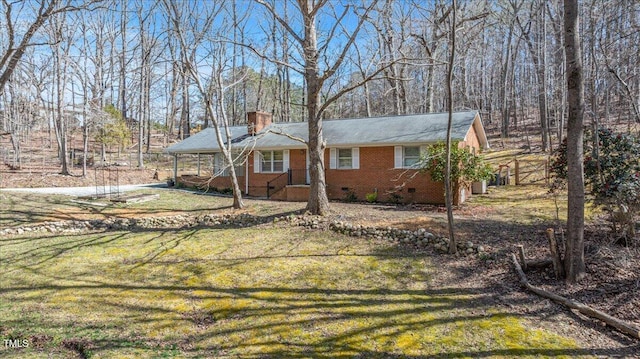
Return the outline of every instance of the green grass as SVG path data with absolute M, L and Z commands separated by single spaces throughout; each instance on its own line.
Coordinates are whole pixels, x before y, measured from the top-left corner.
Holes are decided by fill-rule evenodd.
M 10 192 L 4 192 L 0 190 L 0 228 L 12 227 L 36 224 L 40 222 L 80 219 L 101 219 L 110 217 L 152 216 L 173 214 L 177 212 L 186 213 L 207 213 L 230 208 L 231 202 L 228 198 L 209 196 L 183 191 L 144 190 L 127 193 L 127 195 L 133 195 L 145 193 L 159 194 L 160 198 L 154 201 L 128 204 L 110 202 L 106 199 L 90 200 L 77 200 L 73 197 L 61 195 L 47 195 L 30 193 Z
M 231 211 L 232 198 L 215 196 L 184 190 L 145 190 L 130 192 L 126 195 L 151 194 L 158 194 L 160 199 L 147 202 L 126 204 L 120 203 L 112 203 L 106 199 L 77 201 L 74 197 L 61 195 L 48 195 L 29 193 L 0 191 L 0 228 L 13 227 L 36 224 L 42 222 L 81 219 L 102 219 L 110 217 L 131 217 L 173 215 L 179 213 L 201 214 L 206 213 Z M 287 203 L 267 201 L 254 201 L 248 210 L 255 215 L 266 215 L 298 210 L 304 208 L 305 203 Z
M 567 196 L 566 191 L 556 194 L 549 193 L 549 187 L 539 184 L 530 184 L 526 185 L 490 187 L 487 195 L 473 195 L 465 205 L 471 208 L 477 207 L 486 210 L 483 217 L 495 219 L 506 223 L 529 225 L 540 223 L 565 223 L 567 214 Z M 602 211 L 591 203 L 585 203 L 585 218 L 587 222 L 595 219 Z
M 58 195 L 49 195 L 45 196 L 37 194 L 26 193 L 6 192 L 0 190 L 0 228 L 26 225 L 46 221 L 70 219 L 64 212 L 78 211 L 78 206 L 74 205 L 70 202 L 68 196 Z
M 435 288 L 432 282 L 435 269 L 427 256 L 417 255 L 387 242 L 373 242 L 320 231 L 306 231 L 295 228 L 260 227 L 239 229 L 197 229 L 170 231 L 117 232 L 59 236 L 15 237 L 0 239 L 0 273 L 2 280 L 0 291 L 0 338 L 27 338 L 32 345 L 22 350 L 0 348 L 0 357 L 72 357 L 80 354 L 89 357 L 243 357 L 393 358 L 406 357 L 455 357 L 570 356 L 577 353 L 575 343 L 558 335 L 538 329 L 525 320 L 486 304 L 485 297 L 492 295 L 477 288 Z
M 566 194 L 561 194 L 556 197 L 548 192 L 548 187 L 540 185 L 526 185 L 522 186 L 508 186 L 490 187 L 488 195 L 476 195 L 471 197 L 467 205 L 472 206 L 489 207 L 495 216 L 506 222 L 515 223 L 530 224 L 538 222 L 552 222 L 558 219 L 564 221 L 566 220 L 567 203 Z

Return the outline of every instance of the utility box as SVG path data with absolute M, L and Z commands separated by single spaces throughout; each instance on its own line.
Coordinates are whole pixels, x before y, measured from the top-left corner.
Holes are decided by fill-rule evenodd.
M 487 191 L 487 182 L 485 181 L 481 181 L 477 182 L 473 182 L 472 185 L 472 194 L 485 194 Z

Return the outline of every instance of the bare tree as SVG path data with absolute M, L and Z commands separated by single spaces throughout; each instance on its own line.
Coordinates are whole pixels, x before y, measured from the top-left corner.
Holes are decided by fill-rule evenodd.
M 152 68 L 154 61 L 154 52 L 158 43 L 155 26 L 152 26 L 153 18 L 155 14 L 156 3 L 149 4 L 144 1 L 137 4 L 136 14 L 137 18 L 139 43 L 138 86 L 138 134 L 137 157 L 137 166 L 140 170 L 144 168 L 144 158 L 143 153 L 145 149 L 144 145 L 146 140 L 146 152 L 149 152 L 150 138 L 150 106 L 152 78 Z
M 41 0 L 26 2 L 21 2 L 2 0 L 0 7 L 2 10 L 5 22 L 7 40 L 6 45 L 1 51 L 2 55 L 0 58 L 0 89 L 4 87 L 24 54 L 27 48 L 43 44 L 32 40 L 44 24 L 45 25 L 54 15 L 68 12 L 89 9 L 100 2 L 102 0 L 90 0 L 77 2 L 68 0 Z M 19 24 L 26 20 L 28 25 L 21 38 L 19 32 L 20 31 Z
M 432 9 L 427 9 L 420 5 L 417 6 L 420 12 L 424 14 L 425 22 L 423 23 L 419 33 L 412 33 L 412 36 L 417 40 L 425 54 L 427 59 L 426 73 L 426 77 L 423 81 L 424 95 L 424 111 L 430 113 L 435 111 L 434 100 L 435 96 L 434 85 L 434 73 L 436 69 L 436 64 L 440 64 L 437 60 L 437 53 L 440 41 L 447 36 L 447 31 L 442 29 L 442 25 L 449 15 L 450 7 L 444 10 L 444 5 L 435 2 Z
M 407 113 L 408 108 L 407 95 L 407 64 L 397 60 L 400 58 L 405 58 L 405 44 L 409 36 L 410 26 L 410 19 L 409 14 L 403 13 L 402 9 L 407 9 L 406 5 L 395 7 L 396 2 L 392 0 L 386 0 L 380 9 L 380 13 L 372 23 L 376 29 L 378 36 L 378 41 L 382 58 L 393 64 L 385 68 L 384 72 L 386 81 L 390 87 L 390 91 L 393 95 L 393 113 L 398 115 Z
M 225 91 L 238 83 L 227 84 L 224 79 L 224 72 L 228 65 L 229 56 L 226 52 L 226 42 L 222 41 L 223 35 L 229 29 L 224 21 L 219 17 L 223 12 L 223 7 L 214 5 L 199 7 L 189 7 L 186 12 L 174 2 L 169 0 L 164 0 L 163 3 L 169 18 L 173 23 L 174 34 L 178 39 L 183 52 L 182 61 L 182 68 L 186 70 L 185 77 L 194 82 L 204 102 L 205 114 L 210 120 L 215 130 L 216 140 L 229 167 L 234 198 L 233 207 L 239 209 L 244 207 L 242 196 L 234 164 L 239 163 L 239 158 L 234 155 L 230 122 L 226 114 Z M 217 20 L 219 25 L 214 29 L 213 25 Z
M 165 124 L 168 137 L 174 134 L 176 117 L 181 109 L 177 100 L 179 88 L 180 72 L 179 45 L 177 40 L 171 36 L 167 36 L 165 40 L 166 48 L 168 52 L 165 59 L 165 74 L 169 76 L 168 84 L 165 87 L 166 91 L 165 95 L 166 101 L 166 107 Z M 169 35 L 175 31 L 173 22 L 168 17 L 165 10 L 162 13 L 166 19 L 167 27 L 165 30 Z
M 451 139 L 453 116 L 453 73 L 454 69 L 456 47 L 457 5 L 456 0 L 452 0 L 451 9 L 450 42 L 450 52 L 447 75 L 447 94 L 448 100 L 447 105 L 448 117 L 446 141 L 445 187 L 445 201 L 447 209 L 449 240 L 449 246 L 448 250 L 450 254 L 457 254 L 457 247 L 454 230 L 453 203 L 453 198 L 451 178 L 451 147 L 452 143 Z
M 327 8 L 334 9 L 331 2 L 312 0 L 297 0 L 296 8 L 300 23 L 300 28 L 294 28 L 290 23 L 280 16 L 272 4 L 262 0 L 256 0 L 268 10 L 298 46 L 303 64 L 303 68 L 299 68 L 289 63 L 276 59 L 271 60 L 289 67 L 303 75 L 305 86 L 308 133 L 307 145 L 309 154 L 310 191 L 307 209 L 310 213 L 317 215 L 326 215 L 330 209 L 326 189 L 324 158 L 324 151 L 326 143 L 323 137 L 323 114 L 329 106 L 343 95 L 369 81 L 387 67 L 381 67 L 358 83 L 349 85 L 324 98 L 322 94 L 323 87 L 339 70 L 356 40 L 368 15 L 376 4 L 375 0 L 359 14 L 357 22 L 350 32 L 344 34 L 346 41 L 337 48 L 331 48 L 332 41 L 337 37 L 336 31 L 341 29 L 341 22 L 353 9 L 352 5 L 345 5 L 341 13 L 332 13 L 335 21 L 325 35 L 323 44 L 318 42 L 318 29 L 319 13 Z M 255 52 L 264 57 L 265 56 L 253 48 Z M 335 56 L 328 54 L 329 48 Z M 321 70 L 321 63 L 325 65 Z
M 567 88 L 569 109 L 568 114 L 567 164 L 568 194 L 567 233 L 564 267 L 567 282 L 574 283 L 582 279 L 585 275 L 584 248 L 584 202 L 585 198 L 584 189 L 583 156 L 583 120 L 585 108 L 584 101 L 584 89 L 582 71 L 581 49 L 579 31 L 579 13 L 578 0 L 564 0 L 564 23 L 567 75 Z
M 536 76 L 538 87 L 537 94 L 538 100 L 540 124 L 542 129 L 541 133 L 542 141 L 542 150 L 547 151 L 550 146 L 547 112 L 546 50 L 546 15 L 544 2 L 539 3 L 536 1 L 532 1 L 529 15 L 529 19 L 525 25 L 518 15 L 516 15 L 516 22 L 526 43 L 536 71 Z
M 53 99 L 52 104 L 55 111 L 54 117 L 54 126 L 58 147 L 58 155 L 61 165 L 61 174 L 66 175 L 71 174 L 69 169 L 68 148 L 68 115 L 65 111 L 65 106 L 64 101 L 67 83 L 69 76 L 69 54 L 74 35 L 74 24 L 67 24 L 67 18 L 64 13 L 57 13 L 49 24 L 48 30 L 53 54 L 54 73 L 55 85 L 55 92 L 52 92 Z M 71 112 L 73 115 L 74 108 Z

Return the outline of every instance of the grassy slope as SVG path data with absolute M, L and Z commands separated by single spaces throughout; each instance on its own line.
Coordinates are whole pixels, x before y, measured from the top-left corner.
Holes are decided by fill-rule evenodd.
M 0 228 L 23 226 L 36 224 L 42 222 L 81 219 L 102 219 L 110 217 L 129 217 L 174 215 L 178 213 L 188 213 L 195 214 L 202 213 L 223 212 L 231 210 L 232 200 L 227 197 L 219 197 L 187 191 L 147 190 L 131 192 L 126 195 L 136 195 L 146 193 L 159 194 L 160 198 L 154 201 L 130 204 L 112 203 L 105 199 L 74 201 L 72 197 L 61 195 L 48 195 L 14 192 L 4 192 L 0 190 Z M 257 215 L 262 215 L 285 212 L 304 208 L 304 203 L 288 203 L 264 201 L 256 201 L 248 210 Z
M 411 254 L 386 242 L 372 242 L 324 232 L 311 232 L 293 228 L 261 228 L 236 229 L 197 229 L 174 231 L 115 232 L 84 235 L 18 237 L 1 239 L 0 274 L 3 279 L 0 289 L 0 337 L 30 338 L 31 348 L 17 351 L 0 348 L 0 357 L 68 357 L 80 351 L 91 357 L 170 357 L 174 356 L 231 357 L 352 357 L 362 352 L 363 357 L 438 356 L 462 357 L 571 354 L 574 343 L 551 333 L 535 329 L 521 319 L 483 304 L 481 291 L 476 288 L 432 288 L 430 278 L 435 274 L 428 257 Z

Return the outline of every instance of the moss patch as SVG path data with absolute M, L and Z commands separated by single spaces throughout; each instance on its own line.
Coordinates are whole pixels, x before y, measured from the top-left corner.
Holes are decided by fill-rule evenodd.
M 534 328 L 524 320 L 487 306 L 477 290 L 434 288 L 430 285 L 433 271 L 428 257 L 414 254 L 385 242 L 374 242 L 323 232 L 264 227 L 239 229 L 211 229 L 30 237 L 3 243 L 0 259 L 3 282 L 0 292 L 0 316 L 4 319 L 0 331 L 2 338 L 51 338 L 39 346 L 33 345 L 25 349 L 0 349 L 0 355 L 10 357 L 37 357 L 82 355 L 100 357 L 312 357 L 329 358 L 359 356 L 377 358 L 424 356 L 474 357 L 479 356 L 539 356 L 549 352 L 554 356 L 577 354 L 575 343 L 551 333 Z

